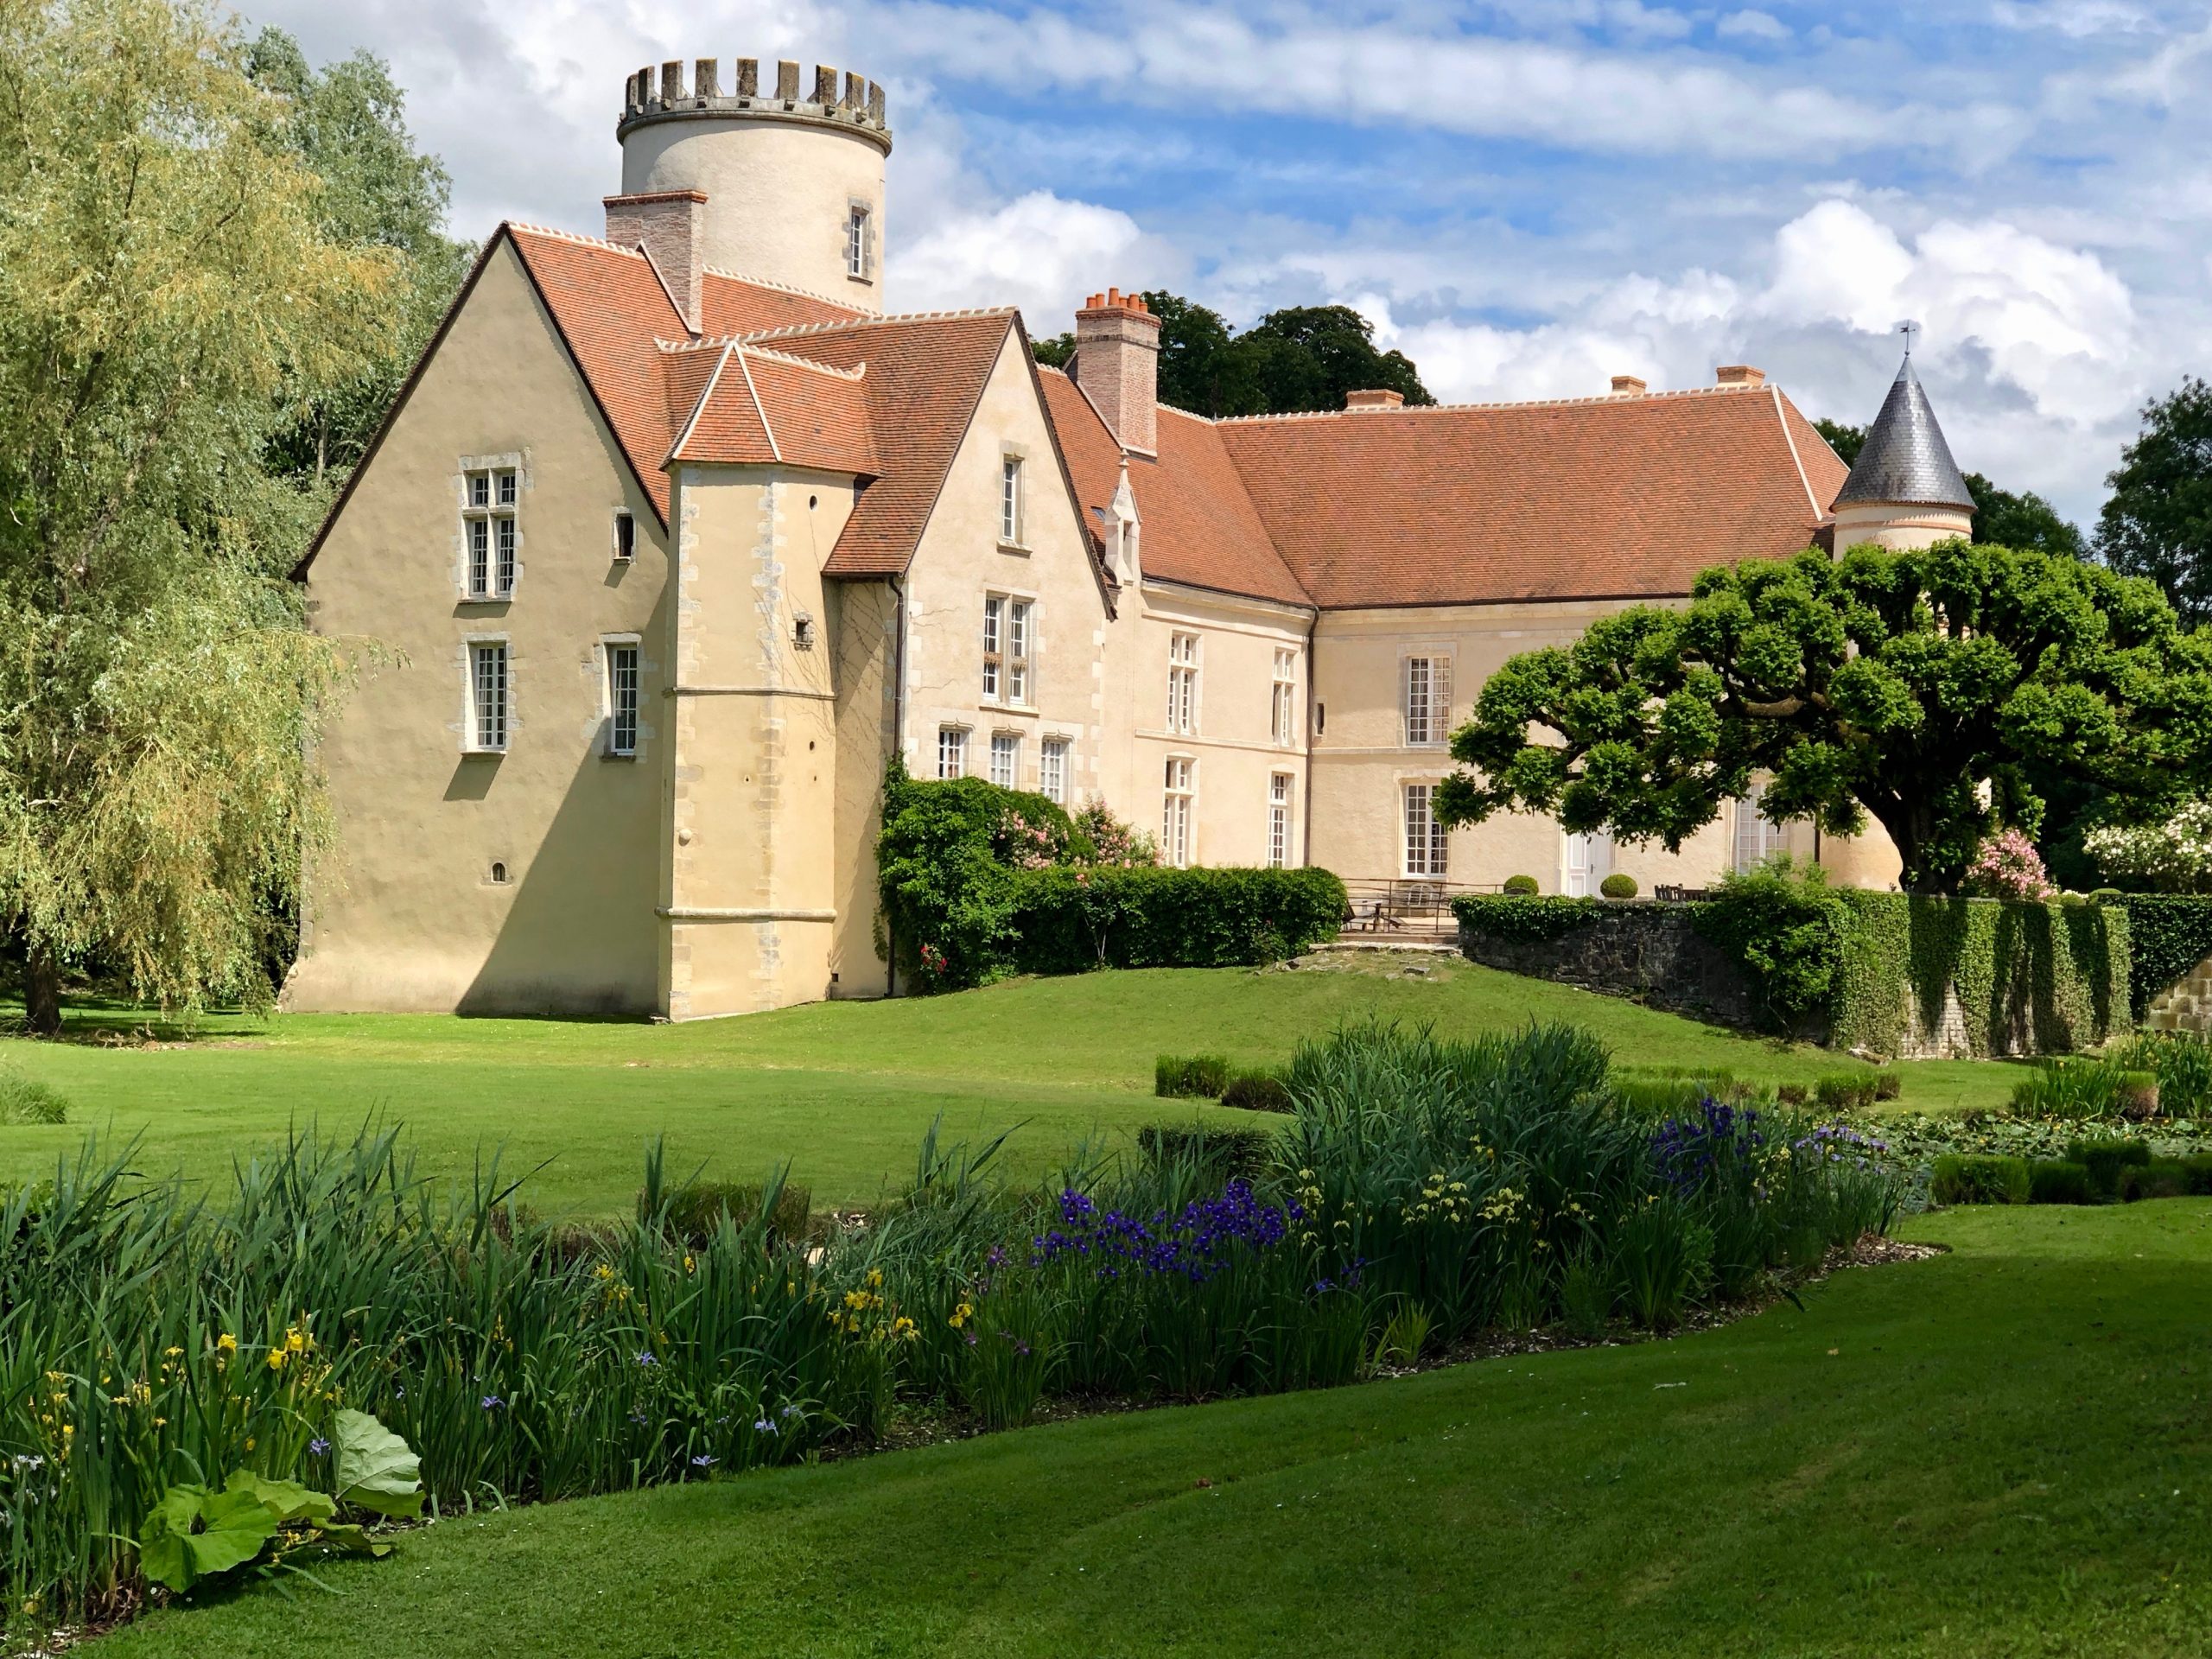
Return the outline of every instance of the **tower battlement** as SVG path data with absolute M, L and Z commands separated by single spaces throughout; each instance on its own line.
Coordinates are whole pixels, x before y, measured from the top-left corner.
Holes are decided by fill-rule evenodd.
M 801 65 L 791 60 L 775 62 L 773 89 L 763 90 L 760 59 L 736 58 L 731 86 L 721 85 L 720 60 L 701 57 L 691 63 L 688 86 L 684 60 L 673 60 L 639 69 L 628 78 L 616 136 L 621 138 L 645 124 L 693 118 L 776 119 L 834 127 L 865 137 L 887 154 L 891 147 L 883 87 L 859 74 L 824 65 L 815 66 L 811 86 L 802 90 Z

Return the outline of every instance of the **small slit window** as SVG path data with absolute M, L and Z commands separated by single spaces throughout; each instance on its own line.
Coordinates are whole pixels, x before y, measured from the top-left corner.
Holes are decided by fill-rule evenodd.
M 635 559 L 636 526 L 633 516 L 626 511 L 618 511 L 613 516 L 613 556 L 618 562 L 628 563 Z
M 849 277 L 865 279 L 870 275 L 870 212 L 866 206 L 855 203 L 849 206 L 846 230 L 845 256 Z
M 606 645 L 608 702 L 608 754 L 620 757 L 632 757 L 637 753 L 639 710 L 639 645 L 634 642 L 615 641 Z

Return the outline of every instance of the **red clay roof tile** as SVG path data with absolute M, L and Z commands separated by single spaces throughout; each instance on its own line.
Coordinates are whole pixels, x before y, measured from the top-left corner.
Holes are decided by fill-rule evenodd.
M 1131 455 L 1128 472 L 1139 512 L 1141 564 L 1146 576 L 1304 606 L 1312 602 L 1276 551 L 1214 423 L 1163 406 L 1157 424 L 1157 458 Z M 1121 448 L 1076 382 L 1055 369 L 1039 373 L 1053 425 L 1069 463 L 1089 530 L 1097 531 L 1096 513 L 1112 499 L 1118 484 Z
M 1216 428 L 1276 547 L 1307 592 L 1325 608 L 1686 594 L 1699 569 L 1745 557 L 1789 554 L 1807 545 L 1844 474 L 1832 453 L 1777 388 L 1726 388 L 1675 394 L 1537 404 L 1382 410 L 1221 422 Z
M 656 340 L 684 340 L 688 330 L 644 255 L 594 239 L 513 224 L 505 227 L 658 513 L 666 522 L 669 486 L 663 464 L 684 417 L 669 410 L 669 387 Z M 850 308 L 791 291 L 754 285 L 711 271 L 704 276 L 703 321 L 717 334 L 825 321 L 847 322 L 855 315 Z

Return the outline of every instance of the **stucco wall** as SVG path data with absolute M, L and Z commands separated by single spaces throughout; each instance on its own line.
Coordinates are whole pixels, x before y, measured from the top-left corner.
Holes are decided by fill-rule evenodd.
M 1070 498 L 1062 482 L 1031 371 L 1017 339 L 1009 334 L 927 524 L 906 579 L 908 609 L 905 671 L 905 760 L 916 778 L 938 776 L 938 733 L 947 725 L 969 729 L 969 774 L 988 777 L 991 735 L 1006 731 L 1021 739 L 1016 788 L 1036 790 L 1042 741 L 1051 735 L 1070 743 L 1070 805 L 1102 788 L 1101 737 L 1106 718 L 1103 672 L 1105 601 Z M 982 692 L 982 604 L 988 593 L 1033 602 L 1032 691 L 1025 705 L 986 699 Z M 1009 448 L 1023 460 L 1024 511 L 1019 545 L 1000 542 L 1001 467 Z
M 884 156 L 880 139 L 801 122 L 690 118 L 645 123 L 623 140 L 623 194 L 696 188 L 709 196 L 703 220 L 703 262 L 709 266 L 799 289 L 864 309 L 882 311 Z M 855 200 L 868 204 L 875 242 L 873 269 L 866 279 L 849 276 L 846 262 L 847 213 Z
M 1122 689 L 1114 703 L 1121 716 L 1109 748 L 1116 760 L 1108 799 L 1135 827 L 1158 837 L 1162 830 L 1166 762 L 1171 756 L 1192 759 L 1196 818 L 1192 863 L 1262 866 L 1267 862 L 1270 778 L 1280 772 L 1293 779 L 1287 865 L 1305 863 L 1304 813 L 1306 783 L 1303 735 L 1308 675 L 1305 662 L 1309 612 L 1165 583 L 1146 581 L 1138 594 L 1124 596 L 1110 651 L 1108 677 Z M 1199 641 L 1194 732 L 1171 731 L 1166 728 L 1170 642 L 1176 633 L 1195 634 Z M 1270 735 L 1274 664 L 1278 650 L 1292 652 L 1296 705 L 1289 742 L 1279 743 Z
M 339 841 L 309 873 L 302 958 L 284 992 L 286 1007 L 320 1010 L 647 1011 L 657 997 L 658 766 L 665 740 L 661 705 L 665 549 L 651 505 L 616 462 L 609 435 L 509 247 L 494 255 L 317 556 L 308 581 L 315 627 L 359 645 L 363 677 L 320 745 Z M 466 601 L 461 515 L 463 463 L 510 457 L 520 471 L 518 573 L 511 601 Z M 511 734 L 504 755 L 462 752 L 467 639 L 501 636 L 512 645 Z M 636 760 L 604 759 L 604 635 L 642 637 L 640 731 Z M 639 528 L 633 563 L 613 559 L 613 515 L 628 508 Z M 506 866 L 505 885 L 489 880 L 494 861 Z
M 674 477 L 679 560 L 669 790 L 671 839 L 664 1007 L 672 1019 L 761 1010 L 828 995 L 838 887 L 836 647 L 826 635 L 823 566 L 852 507 L 851 481 L 780 467 L 683 467 Z

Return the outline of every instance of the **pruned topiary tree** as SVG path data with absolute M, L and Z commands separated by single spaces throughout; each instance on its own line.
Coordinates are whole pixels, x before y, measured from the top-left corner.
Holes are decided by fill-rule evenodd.
M 1438 814 L 1451 824 L 1474 823 L 1503 809 L 1556 813 L 1564 829 L 1677 848 L 1766 774 L 1761 809 L 1774 822 L 1811 819 L 1830 834 L 1851 836 L 1878 821 L 1897 845 L 1909 891 L 1955 892 L 1984 836 L 2009 824 L 2033 831 L 2041 815 L 2040 782 L 2067 778 L 2101 789 L 2131 818 L 2155 817 L 2212 772 L 2212 638 L 2185 632 L 2156 586 L 2067 557 L 1955 542 L 1904 553 L 1864 545 L 1834 559 L 1819 551 L 1702 572 L 1687 608 L 1637 606 L 1598 621 L 1575 644 L 1517 655 L 1491 677 L 1451 748 L 1462 767 L 1439 791 Z

